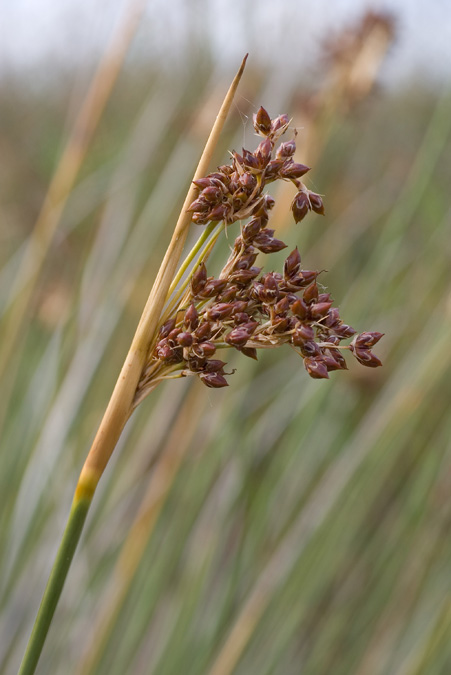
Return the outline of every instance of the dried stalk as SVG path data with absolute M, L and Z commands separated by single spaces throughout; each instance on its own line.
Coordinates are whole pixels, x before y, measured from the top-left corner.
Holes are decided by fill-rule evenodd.
M 18 675 L 32 675 L 35 671 L 61 592 L 74 555 L 95 490 L 133 408 L 133 402 L 136 390 L 154 334 L 179 262 L 191 220 L 191 213 L 187 211 L 197 192 L 197 186 L 191 184 L 172 237 L 144 310 L 127 356 L 105 413 L 79 478 L 65 531 L 41 604 L 20 670 Z M 228 91 L 211 131 L 194 176 L 195 181 L 206 173 L 246 64 L 247 54 Z

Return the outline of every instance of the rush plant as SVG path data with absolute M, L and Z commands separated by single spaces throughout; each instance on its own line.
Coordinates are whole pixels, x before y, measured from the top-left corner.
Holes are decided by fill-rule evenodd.
M 257 359 L 258 350 L 288 345 L 302 357 L 307 374 L 316 379 L 327 379 L 331 371 L 347 369 L 343 352 L 348 351 L 363 365 L 375 367 L 382 365 L 371 349 L 383 335 L 376 332 L 357 333 L 354 329 L 342 321 L 329 293 L 323 292 L 318 281 L 319 272 L 301 269 L 301 259 L 297 247 L 289 254 L 280 272 L 266 271 L 256 264 L 260 253 L 268 255 L 287 247 L 268 226 L 274 200 L 267 192 L 267 186 L 276 181 L 292 182 L 295 192 L 290 210 L 296 223 L 303 220 L 310 211 L 324 215 L 323 197 L 308 189 L 301 180 L 310 168 L 294 161 L 296 131 L 288 140 L 280 140 L 291 130 L 288 115 L 272 118 L 262 106 L 254 116 L 254 129 L 262 139 L 254 151 L 231 152 L 231 162 L 206 175 L 217 140 L 229 110 L 245 64 L 245 58 L 225 98 L 212 130 L 126 359 L 103 419 L 80 475 L 66 528 L 20 670 L 20 675 L 31 675 L 35 670 L 98 483 L 129 417 L 142 400 L 164 380 L 194 376 L 211 389 L 227 386 L 227 365 L 216 353 L 233 349 L 250 358 Z M 236 222 L 241 225 L 228 259 L 217 277 L 208 275 L 206 262 L 217 239 Z M 177 271 L 190 223 L 205 228 Z M 342 341 L 351 338 L 351 343 L 343 346 Z

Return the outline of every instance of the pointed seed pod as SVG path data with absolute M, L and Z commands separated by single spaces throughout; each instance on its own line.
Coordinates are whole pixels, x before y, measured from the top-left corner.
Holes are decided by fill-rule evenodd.
M 212 328 L 210 322 L 204 322 L 198 326 L 195 331 L 195 335 L 197 340 L 201 342 L 207 340 L 211 337 L 212 333 Z
M 310 208 L 309 200 L 307 194 L 303 191 L 299 191 L 296 195 L 291 205 L 292 214 L 296 223 L 297 223 L 303 220 L 307 214 Z
M 255 151 L 254 155 L 257 159 L 260 167 L 263 168 L 267 165 L 271 158 L 272 146 L 271 142 L 269 138 L 265 138 L 258 146 Z
M 316 319 L 325 317 L 332 306 L 332 302 L 319 302 L 311 305 L 310 310 L 312 317 Z
M 202 262 L 197 268 L 194 272 L 191 278 L 191 291 L 193 296 L 196 297 L 201 291 L 204 287 L 207 279 L 207 272 L 205 264 Z
M 221 320 L 228 317 L 233 313 L 234 309 L 234 305 L 230 303 L 218 303 L 207 309 L 206 314 L 206 318 L 216 321 Z
M 308 314 L 308 308 L 306 303 L 302 299 L 298 298 L 291 306 L 291 310 L 293 314 L 302 320 L 306 319 Z
M 304 359 L 304 365 L 309 375 L 314 379 L 328 379 L 329 377 L 326 365 L 321 359 L 311 358 L 313 357 L 308 357 Z
M 351 344 L 351 350 L 357 360 L 363 365 L 371 368 L 382 366 L 382 362 L 368 349 L 352 348 Z
M 212 360 L 207 360 L 204 367 L 204 372 L 221 373 L 222 373 L 223 369 L 226 364 L 227 363 L 217 359 L 210 359 Z
M 193 346 L 193 350 L 196 355 L 202 357 L 209 358 L 215 354 L 216 350 L 216 346 L 212 342 L 206 341 Z
M 192 303 L 185 313 L 184 322 L 185 326 L 193 330 L 198 327 L 198 313 L 193 303 Z
M 159 333 L 160 338 L 166 338 L 169 334 L 175 327 L 176 323 L 176 319 L 175 317 L 167 320 L 161 327 Z
M 318 296 L 318 287 L 316 281 L 315 281 L 306 287 L 303 294 L 303 298 L 306 303 L 311 303 L 317 300 Z
M 299 272 L 301 261 L 301 257 L 299 253 L 297 246 L 289 255 L 286 259 L 284 265 L 284 274 L 285 278 L 293 276 Z
M 218 373 L 200 373 L 199 377 L 201 378 L 202 383 L 211 388 L 220 388 L 228 386 L 228 382 L 222 374 Z
M 318 214 L 323 215 L 325 214 L 325 211 L 323 201 L 321 196 L 315 193 L 311 192 L 309 192 L 309 196 L 311 207 L 314 212 Z
M 253 115 L 253 122 L 254 128 L 257 133 L 261 135 L 266 136 L 270 133 L 271 129 L 271 119 L 267 111 L 262 107 L 260 107 L 256 114 Z
M 364 332 L 354 337 L 353 343 L 356 347 L 361 348 L 369 348 L 375 345 L 382 338 L 384 334 L 377 332 Z
M 191 333 L 187 332 L 182 332 L 177 336 L 176 340 L 179 345 L 183 347 L 190 347 L 193 343 L 193 336 Z
M 292 336 L 292 340 L 294 345 L 299 346 L 306 342 L 314 340 L 314 330 L 310 325 L 306 324 L 301 324 L 296 327 L 295 331 Z
M 310 169 L 308 166 L 290 161 L 284 163 L 284 166 L 281 168 L 280 173 L 281 177 L 291 179 L 296 179 L 301 177 L 305 175 Z

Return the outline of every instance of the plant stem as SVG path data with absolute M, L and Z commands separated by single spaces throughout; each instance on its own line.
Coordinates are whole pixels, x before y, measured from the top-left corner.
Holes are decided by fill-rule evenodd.
M 187 211 L 199 189 L 191 183 L 170 242 L 144 309 L 128 353 L 104 415 L 79 477 L 71 510 L 63 537 L 41 604 L 25 654 L 19 675 L 33 675 L 36 667 L 83 528 L 84 523 L 98 483 L 119 439 L 123 429 L 134 408 L 134 398 L 146 361 L 150 345 L 157 331 L 161 314 L 183 250 L 191 220 L 191 213 Z M 202 177 L 206 172 L 229 111 L 247 60 L 246 55 L 226 95 L 212 128 L 192 181 Z
M 45 591 L 42 600 L 28 645 L 18 675 L 30 675 L 34 673 L 59 599 L 79 540 L 92 499 L 83 495 L 81 498 L 74 498 L 67 523 Z

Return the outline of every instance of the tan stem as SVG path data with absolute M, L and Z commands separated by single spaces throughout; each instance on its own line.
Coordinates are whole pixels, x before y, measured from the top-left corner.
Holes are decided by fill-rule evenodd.
M 86 496 L 91 497 L 115 447 L 130 413 L 135 393 L 145 362 L 151 340 L 158 327 L 158 323 L 168 292 L 179 262 L 191 220 L 191 214 L 186 210 L 196 197 L 197 187 L 191 183 L 170 243 L 163 260 L 143 312 L 129 351 L 103 418 L 81 473 L 76 492 L 77 499 Z M 229 111 L 246 63 L 246 55 L 228 91 L 215 121 L 196 170 L 193 181 L 205 175 Z

